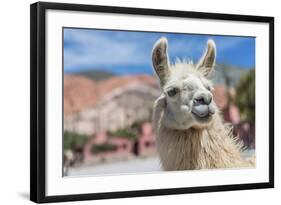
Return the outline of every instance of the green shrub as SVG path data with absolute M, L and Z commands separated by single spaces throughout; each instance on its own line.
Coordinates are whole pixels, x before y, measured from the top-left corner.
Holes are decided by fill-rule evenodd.
M 95 154 L 96 154 L 109 151 L 115 151 L 117 148 L 117 146 L 112 144 L 104 143 L 102 144 L 94 144 L 91 149 L 92 153 Z
M 136 139 L 137 138 L 137 134 L 132 130 L 128 129 L 120 129 L 114 132 L 108 131 L 108 135 L 112 137 L 117 137 L 126 138 L 132 140 Z
M 65 133 L 64 131 L 64 136 L 63 140 L 64 150 L 74 150 L 78 148 L 82 148 L 85 144 L 88 138 L 88 136 L 79 134 L 72 132 L 66 131 Z

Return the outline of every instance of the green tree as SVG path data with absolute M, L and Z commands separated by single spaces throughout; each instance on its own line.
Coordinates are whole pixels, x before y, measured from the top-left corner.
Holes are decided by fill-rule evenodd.
M 237 93 L 236 98 L 236 103 L 240 110 L 241 115 L 241 119 L 247 121 L 251 122 L 255 122 L 255 70 L 251 69 L 248 73 L 241 77 L 240 81 L 236 89 Z

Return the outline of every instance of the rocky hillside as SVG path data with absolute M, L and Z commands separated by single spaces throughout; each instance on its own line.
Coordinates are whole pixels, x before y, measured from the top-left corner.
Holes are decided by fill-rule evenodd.
M 66 74 L 64 77 L 64 116 L 72 113 L 79 112 L 84 109 L 94 106 L 100 101 L 114 91 L 128 85 L 132 84 L 139 82 L 153 87 L 158 88 L 157 80 L 152 76 L 145 75 L 127 76 L 115 76 L 101 80 L 94 80 L 87 76 L 80 75 Z

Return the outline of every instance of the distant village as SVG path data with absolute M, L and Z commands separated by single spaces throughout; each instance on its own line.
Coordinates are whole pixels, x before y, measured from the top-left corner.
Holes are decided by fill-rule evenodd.
M 93 164 L 128 159 L 138 156 L 150 156 L 156 154 L 155 143 L 155 135 L 152 127 L 151 120 L 152 108 L 154 100 L 160 95 L 160 91 L 157 80 L 154 76 L 145 75 L 123 76 L 112 76 L 103 80 L 97 81 L 83 75 L 66 74 L 64 78 L 64 162 L 65 166 L 75 166 L 76 164 L 83 163 Z M 218 83 L 215 87 L 213 95 L 215 101 L 222 112 L 225 121 L 234 124 L 234 133 L 237 134 L 248 148 L 255 148 L 255 129 L 254 124 L 247 122 L 241 121 L 239 108 L 229 99 L 237 94 L 234 87 Z

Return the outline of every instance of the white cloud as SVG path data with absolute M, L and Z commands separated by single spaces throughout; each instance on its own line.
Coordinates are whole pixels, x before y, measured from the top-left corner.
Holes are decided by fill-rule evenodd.
M 107 35 L 99 34 L 97 32 L 81 31 L 77 30 L 73 31 L 70 30 L 65 32 L 65 40 L 73 45 L 69 47 L 66 47 L 64 51 L 65 63 L 65 67 L 73 67 L 83 65 L 93 65 L 98 66 L 114 64 L 124 64 L 133 65 L 142 64 L 148 60 L 149 53 L 144 52 L 145 50 L 142 45 L 139 41 L 131 40 L 122 40 L 122 39 L 111 35 Z

